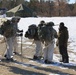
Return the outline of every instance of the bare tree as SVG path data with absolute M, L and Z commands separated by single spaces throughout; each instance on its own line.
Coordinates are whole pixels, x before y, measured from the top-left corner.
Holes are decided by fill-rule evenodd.
M 67 10 L 66 6 L 67 7 L 68 0 L 54 0 L 56 4 L 58 12 L 58 16 L 65 16 Z
M 3 7 L 7 7 L 9 9 L 13 7 L 18 6 L 16 5 L 26 2 L 23 0 L 1 0 L 0 3 L 1 3 L 0 6 Z
M 76 4 L 75 2 L 73 12 L 73 16 L 76 16 Z

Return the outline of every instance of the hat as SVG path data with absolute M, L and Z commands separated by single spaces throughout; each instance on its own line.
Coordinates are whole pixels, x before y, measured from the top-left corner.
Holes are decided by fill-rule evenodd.
M 20 17 L 16 17 L 18 16 L 14 17 L 10 20 L 13 21 L 20 20 Z
M 39 24 L 45 24 L 45 21 L 43 20 L 39 22 L 41 23 Z
M 59 24 L 64 26 L 64 23 L 62 22 Z
M 48 22 L 47 25 L 52 26 L 54 26 L 54 23 L 52 22 Z

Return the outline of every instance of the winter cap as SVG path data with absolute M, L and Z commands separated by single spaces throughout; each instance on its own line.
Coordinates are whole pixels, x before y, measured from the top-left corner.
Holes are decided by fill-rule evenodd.
M 65 27 L 64 26 L 64 23 L 62 21 L 59 26 L 61 28 Z
M 54 26 L 54 23 L 52 22 L 48 22 L 47 25 L 52 26 Z
M 61 22 L 60 25 L 64 26 L 64 24 L 65 23 Z
M 45 24 L 45 21 L 43 20 L 39 22 L 41 23 L 39 24 Z
M 20 20 L 20 17 L 16 17 L 18 16 L 14 17 L 10 20 L 13 21 Z

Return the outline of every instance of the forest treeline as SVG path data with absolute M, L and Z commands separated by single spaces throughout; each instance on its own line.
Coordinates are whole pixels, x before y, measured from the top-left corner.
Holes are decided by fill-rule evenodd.
M 8 10 L 22 3 L 33 10 L 35 13 L 36 14 L 39 16 L 45 16 L 49 17 L 60 16 L 76 16 L 76 3 L 73 4 L 69 4 L 69 0 L 29 0 L 31 1 L 23 0 L 0 0 L 0 7 L 3 8 L 7 8 L 7 10 Z

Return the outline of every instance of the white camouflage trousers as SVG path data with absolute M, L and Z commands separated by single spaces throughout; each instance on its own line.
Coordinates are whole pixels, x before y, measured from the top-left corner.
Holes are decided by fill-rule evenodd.
M 51 62 L 53 59 L 54 46 L 54 43 L 50 43 L 46 46 L 45 47 L 43 50 L 44 52 L 44 61 L 47 60 Z
M 13 38 L 13 48 L 14 52 L 17 52 L 18 48 L 17 37 L 15 36 L 13 36 L 12 40 Z
M 35 56 L 42 56 L 43 52 L 42 49 L 42 45 L 41 41 L 35 41 L 36 47 L 36 48 Z
M 13 41 L 11 36 L 10 38 L 6 38 L 7 46 L 6 54 L 6 58 L 10 59 L 11 58 L 13 57 Z

